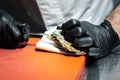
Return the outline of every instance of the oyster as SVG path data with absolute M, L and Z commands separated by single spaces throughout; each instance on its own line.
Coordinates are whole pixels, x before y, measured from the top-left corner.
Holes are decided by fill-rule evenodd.
M 66 52 L 69 52 L 69 54 L 78 55 L 84 55 L 86 53 L 83 51 L 81 51 L 73 47 L 71 43 L 65 40 L 61 33 L 61 31 L 62 30 L 59 29 L 55 30 L 52 34 L 47 36 L 48 38 L 49 39 L 59 46 L 61 48 Z

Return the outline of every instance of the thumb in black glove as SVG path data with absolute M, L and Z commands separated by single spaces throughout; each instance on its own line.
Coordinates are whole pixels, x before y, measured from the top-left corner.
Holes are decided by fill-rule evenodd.
M 95 25 L 90 23 L 86 21 L 81 21 L 81 22 L 77 20 L 73 19 L 70 20 L 62 24 L 62 33 L 61 33 L 65 38 L 67 41 L 71 42 L 74 47 L 78 49 L 86 51 L 87 55 L 92 57 L 97 58 L 103 57 L 109 54 L 112 49 L 119 43 L 119 38 L 117 34 L 112 27 L 110 23 L 106 20 L 102 23 L 99 25 Z
M 18 22 L 8 13 L 2 10 L 0 10 L 0 47 L 3 48 L 13 48 L 20 47 L 25 45 L 27 44 L 25 42 L 27 42 L 29 37 L 28 32 L 29 34 L 29 28 L 27 24 L 23 24 Z M 25 44 L 21 44 L 23 45 L 20 44 L 24 42 L 25 43 Z

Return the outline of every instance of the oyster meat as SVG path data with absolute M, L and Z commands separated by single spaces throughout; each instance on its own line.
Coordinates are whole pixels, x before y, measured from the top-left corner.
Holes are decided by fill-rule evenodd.
M 59 46 L 61 48 L 66 52 L 69 52 L 70 54 L 79 55 L 84 55 L 86 53 L 83 51 L 81 51 L 73 47 L 71 43 L 65 40 L 61 33 L 61 29 L 56 29 L 58 30 L 55 30 L 52 34 L 47 36 L 48 38 L 49 39 Z

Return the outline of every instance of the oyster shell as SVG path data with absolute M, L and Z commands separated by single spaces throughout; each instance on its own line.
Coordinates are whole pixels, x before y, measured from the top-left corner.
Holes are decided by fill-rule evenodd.
M 73 47 L 71 43 L 65 40 L 63 36 L 61 35 L 61 31 L 62 30 L 58 29 L 56 30 L 52 33 L 52 34 L 47 36 L 49 40 L 50 39 L 52 41 L 65 51 L 68 52 L 70 53 L 68 54 L 79 55 L 84 55 L 86 53 L 83 51 L 81 51 Z

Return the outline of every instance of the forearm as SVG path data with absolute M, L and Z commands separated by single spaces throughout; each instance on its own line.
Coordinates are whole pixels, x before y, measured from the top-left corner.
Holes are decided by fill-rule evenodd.
M 111 24 L 113 28 L 114 28 L 117 33 L 120 39 L 120 3 L 112 12 L 107 18 L 107 19 Z

